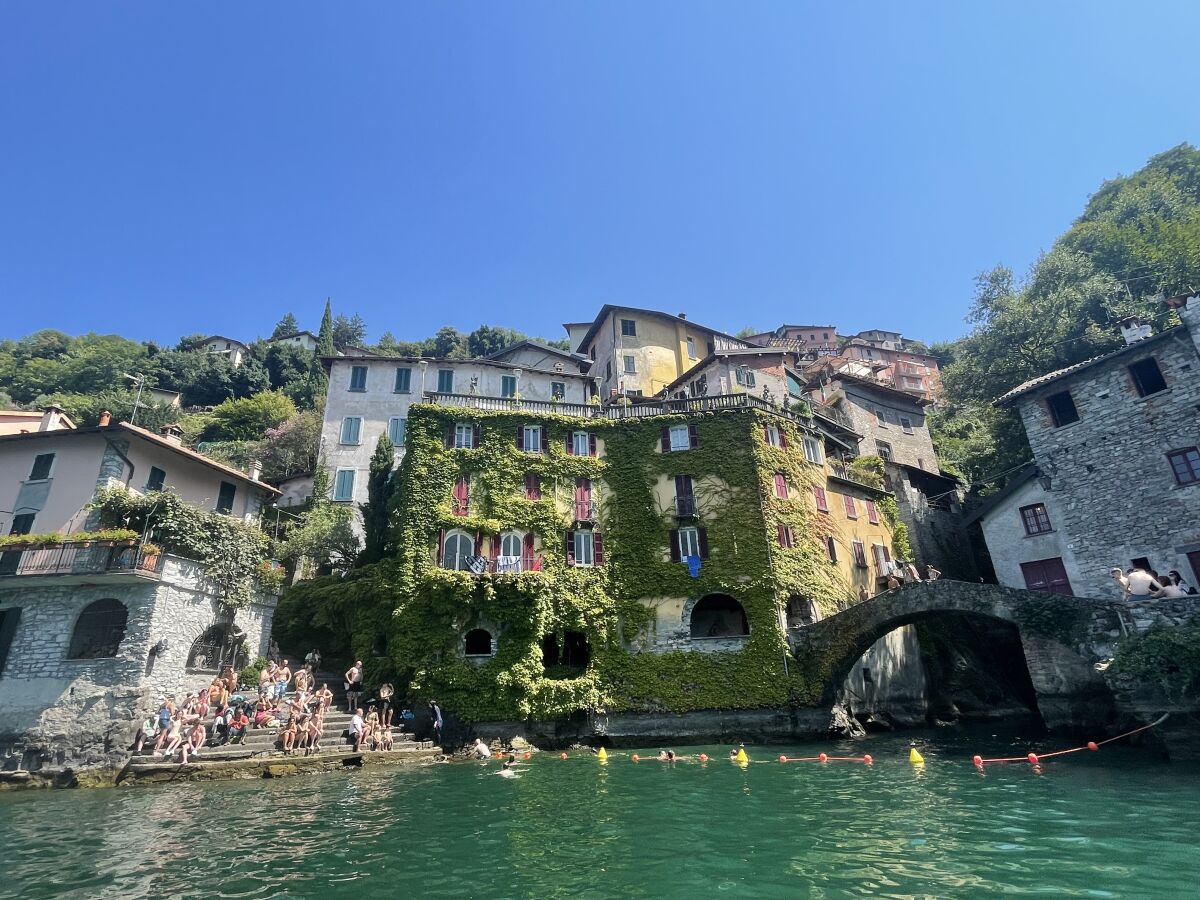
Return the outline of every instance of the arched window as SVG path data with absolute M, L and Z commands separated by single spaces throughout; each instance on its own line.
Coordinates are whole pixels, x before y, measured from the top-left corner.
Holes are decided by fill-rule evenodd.
M 690 634 L 692 638 L 721 638 L 747 636 L 749 632 L 748 621 L 743 607 L 736 599 L 724 594 L 711 594 L 702 598 L 693 608 L 690 621 Z
M 474 540 L 464 532 L 455 530 L 448 533 L 445 538 L 442 562 L 442 567 L 449 569 L 464 571 L 468 570 L 468 558 L 474 554 Z
M 245 634 L 240 628 L 229 623 L 211 625 L 194 641 L 189 652 L 187 669 L 207 671 L 220 671 L 230 665 L 238 672 L 249 664 L 249 656 L 245 641 Z
M 469 630 L 464 637 L 464 655 L 469 657 L 474 656 L 492 656 L 492 636 L 488 631 L 481 628 Z
M 508 557 L 514 557 L 519 559 L 522 555 L 523 549 L 524 534 L 517 532 L 507 532 L 502 535 L 501 546 L 501 555 Z
M 93 602 L 84 608 L 77 619 L 69 646 L 68 659 L 91 659 L 115 657 L 126 631 L 128 611 L 124 604 L 114 599 L 103 599 Z

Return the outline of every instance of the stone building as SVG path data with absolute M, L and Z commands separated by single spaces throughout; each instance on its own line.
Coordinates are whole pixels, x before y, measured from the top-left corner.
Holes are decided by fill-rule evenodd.
M 206 686 L 221 665 L 240 667 L 267 653 L 276 597 L 259 593 L 248 605 L 236 610 L 226 606 L 197 563 L 165 554 L 152 561 L 136 547 L 67 547 L 23 552 L 38 555 L 42 565 L 14 567 L 17 573 L 0 577 L 0 762 L 0 778 L 15 778 L 12 772 L 65 771 L 91 767 L 118 767 L 124 762 L 139 722 L 168 695 L 181 699 L 186 692 Z M 53 554 L 59 565 L 45 564 Z
M 996 404 L 1015 407 L 1021 417 L 1034 458 L 1034 469 L 1027 470 L 978 515 L 1001 584 L 1092 597 L 1111 597 L 1116 589 L 1109 574 L 1112 567 L 1143 566 L 1164 574 L 1174 569 L 1193 582 L 1200 581 L 1200 429 L 1195 410 L 1200 407 L 1200 295 L 1168 300 L 1183 322 L 1156 335 L 1138 320 L 1123 322 L 1124 346 L 1103 355 L 1032 379 L 999 398 Z

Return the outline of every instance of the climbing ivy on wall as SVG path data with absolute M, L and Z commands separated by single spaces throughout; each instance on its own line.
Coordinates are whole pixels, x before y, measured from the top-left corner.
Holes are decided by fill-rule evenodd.
M 886 494 L 876 499 L 876 504 L 891 532 L 893 557 L 897 559 L 912 562 L 914 557 L 908 538 L 908 528 L 900 519 L 898 503 L 894 495 Z M 883 491 L 884 483 L 884 460 L 876 455 L 867 455 L 855 458 L 850 465 L 851 469 L 860 479 Z
M 339 588 L 338 610 L 352 634 L 354 654 L 368 662 L 368 679 L 398 681 L 419 697 L 435 697 L 462 719 L 544 719 L 585 711 L 660 711 L 777 706 L 812 694 L 796 666 L 787 664 L 787 644 L 781 623 L 788 597 L 804 596 L 826 615 L 852 600 L 852 589 L 825 554 L 826 518 L 815 513 L 810 488 L 824 478 L 821 468 L 806 462 L 796 423 L 752 410 L 609 420 L 418 406 L 409 413 L 406 454 L 397 475 L 392 557 L 361 570 L 359 579 Z M 729 594 L 743 604 L 751 632 L 740 650 L 648 652 L 655 611 L 638 598 L 696 598 L 713 593 Z M 440 529 L 460 529 L 486 539 L 510 529 L 538 534 L 543 571 L 478 576 L 440 568 L 435 559 Z M 668 539 L 676 520 L 655 502 L 654 484 L 679 474 L 694 478 L 710 552 L 694 580 L 683 563 L 669 562 Z M 571 502 L 578 477 L 591 478 L 599 501 L 598 531 L 604 535 L 605 565 L 580 569 L 566 563 L 565 535 L 572 523 L 553 498 Z M 542 637 L 554 633 L 561 648 L 567 631 L 582 632 L 591 646 L 590 664 L 583 670 L 547 672 L 543 667 Z M 483 663 L 462 657 L 462 635 L 479 626 L 497 637 L 496 655 Z M 685 451 L 659 453 L 662 430 L 674 424 L 695 425 L 700 445 Z M 594 433 L 604 450 L 599 457 L 572 456 L 565 451 L 569 431 Z M 444 437 L 454 422 L 478 425 L 481 439 L 476 448 L 449 449 Z M 547 451 L 530 454 L 517 448 L 516 431 L 527 423 L 547 429 Z M 450 502 L 455 480 L 463 474 L 471 476 L 470 515 L 455 515 Z M 331 585 L 300 585 L 286 601 L 301 611 L 306 595 L 331 594 Z M 767 421 L 785 431 L 787 448 L 770 446 L 763 436 Z M 543 500 L 525 499 L 525 474 L 540 476 Z M 779 524 L 792 526 L 796 547 L 779 548 L 776 536 Z M 774 497 L 774 473 L 785 473 L 790 499 Z

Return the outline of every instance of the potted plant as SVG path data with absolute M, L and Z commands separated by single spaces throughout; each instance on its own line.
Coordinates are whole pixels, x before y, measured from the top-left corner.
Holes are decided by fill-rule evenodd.
M 142 546 L 140 567 L 147 570 L 154 570 L 157 565 L 158 559 L 162 552 L 160 547 L 152 543 L 147 542 Z

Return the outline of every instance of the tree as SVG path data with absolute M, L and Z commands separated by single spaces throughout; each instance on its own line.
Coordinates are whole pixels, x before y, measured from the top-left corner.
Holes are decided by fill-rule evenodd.
M 430 355 L 438 357 L 462 359 L 469 358 L 470 354 L 466 344 L 466 336 L 451 326 L 443 326 L 432 339 L 432 343 L 429 348 Z
M 385 331 L 378 343 L 371 348 L 374 352 L 389 356 L 418 357 L 426 355 L 424 342 L 403 341 L 396 339 L 390 331 Z
M 210 422 L 203 435 L 203 441 L 251 441 L 261 439 L 269 429 L 274 428 L 296 415 L 296 408 L 292 400 L 282 393 L 271 391 L 264 391 L 250 397 L 225 400 L 213 410 Z
M 316 403 L 318 397 L 323 397 L 328 391 L 328 378 L 322 362 L 322 357 L 333 357 L 336 353 L 333 319 L 331 304 L 327 298 L 318 336 L 316 350 L 311 362 L 306 387 L 297 391 L 297 400 L 307 405 Z
M 746 326 L 736 332 L 734 336 L 742 339 L 746 339 L 756 334 L 760 333 L 758 330 L 750 326 Z
M 513 329 L 482 325 L 466 336 L 466 345 L 468 354 L 473 357 L 486 357 L 510 345 L 526 339 L 526 335 Z
M 343 315 L 339 315 L 333 320 L 332 337 L 335 348 L 354 347 L 362 346 L 365 341 L 366 327 L 365 322 L 359 314 L 356 313 L 348 319 Z
M 266 348 L 263 362 L 268 374 L 272 389 L 286 389 L 303 381 L 307 376 L 312 364 L 312 354 L 298 345 L 286 343 L 273 343 Z
M 395 447 L 387 434 L 381 434 L 370 464 L 368 479 L 368 501 L 361 506 L 364 535 L 364 547 L 355 564 L 360 565 L 379 561 L 385 553 L 389 540 L 391 499 L 396 489 L 396 481 L 393 471 L 395 459 Z
M 293 313 L 289 311 L 281 318 L 272 331 L 270 339 L 273 340 L 294 334 L 300 330 L 298 322 Z
M 323 416 L 318 411 L 304 410 L 275 427 L 266 429 L 258 456 L 263 464 L 263 476 L 265 480 L 275 483 L 297 474 L 316 472 L 317 460 Z
M 310 559 L 319 566 L 330 565 L 346 569 L 353 565 L 360 551 L 361 545 L 353 527 L 353 508 L 328 502 L 317 502 L 314 494 L 314 501 L 309 510 L 301 515 L 301 521 L 290 527 L 284 540 L 277 546 L 276 551 L 281 560 L 296 562 L 302 559 Z

